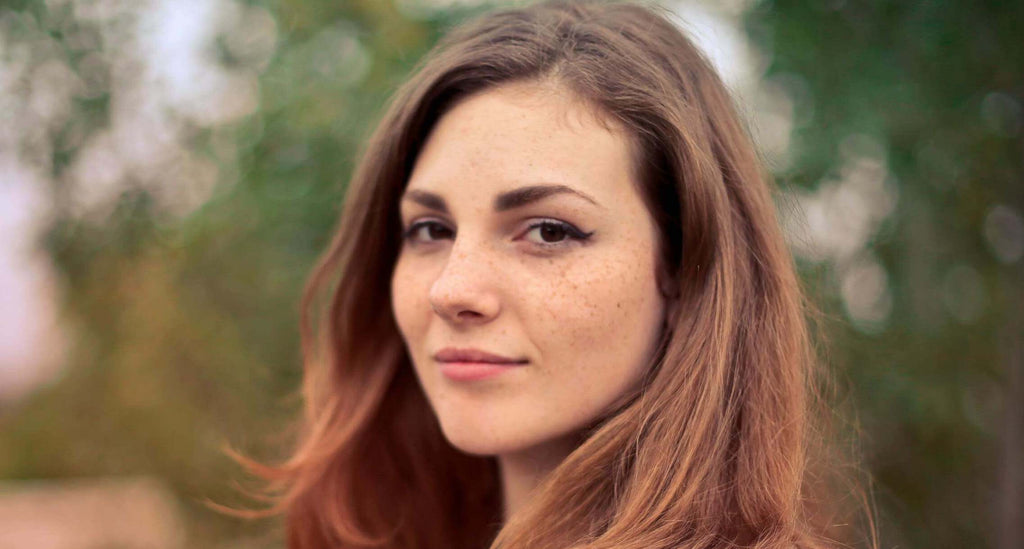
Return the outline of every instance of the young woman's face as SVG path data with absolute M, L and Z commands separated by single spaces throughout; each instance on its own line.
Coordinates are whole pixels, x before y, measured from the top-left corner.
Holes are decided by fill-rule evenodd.
M 569 440 L 638 383 L 661 335 L 665 305 L 656 281 L 657 229 L 634 185 L 627 136 L 602 125 L 586 107 L 560 88 L 535 84 L 510 84 L 469 97 L 441 118 L 420 153 L 400 204 L 404 241 L 391 281 L 393 312 L 419 380 L 449 442 L 467 454 L 500 455 Z

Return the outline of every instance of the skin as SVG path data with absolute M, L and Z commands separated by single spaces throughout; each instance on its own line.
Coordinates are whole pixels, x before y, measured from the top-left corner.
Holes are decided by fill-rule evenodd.
M 555 83 L 506 84 L 466 98 L 439 120 L 419 155 L 400 206 L 405 239 L 391 281 L 393 312 L 421 385 L 449 443 L 468 454 L 496 456 L 501 470 L 506 518 L 522 506 L 538 483 L 577 446 L 581 430 L 637 385 L 654 351 L 663 326 L 666 304 L 656 279 L 657 229 L 638 192 L 632 176 L 629 140 L 620 127 L 597 119 L 593 111 Z M 492 378 L 457 382 L 443 375 L 433 355 L 445 347 L 472 348 L 527 361 Z M 558 185 L 570 188 L 504 211 L 495 211 L 494 198 L 508 191 L 535 185 Z M 590 237 L 580 241 L 561 222 Z

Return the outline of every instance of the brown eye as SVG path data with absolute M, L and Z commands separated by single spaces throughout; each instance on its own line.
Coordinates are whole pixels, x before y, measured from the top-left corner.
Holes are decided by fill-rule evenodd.
M 404 232 L 403 236 L 405 240 L 416 243 L 423 243 L 453 238 L 455 232 L 439 222 L 431 220 L 425 220 L 413 224 Z
M 526 235 L 527 239 L 541 246 L 549 246 L 563 244 L 573 241 L 583 241 L 590 237 L 591 233 L 584 233 L 567 223 L 553 220 L 545 220 L 531 225 Z
M 564 227 L 549 223 L 544 223 L 539 228 L 540 237 L 543 241 L 551 243 L 564 240 L 568 235 L 568 234 Z

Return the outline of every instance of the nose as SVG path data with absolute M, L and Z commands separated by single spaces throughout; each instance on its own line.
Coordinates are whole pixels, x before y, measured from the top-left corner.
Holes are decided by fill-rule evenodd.
M 455 324 L 484 324 L 497 317 L 501 309 L 501 302 L 495 288 L 495 260 L 480 250 L 478 245 L 466 244 L 458 242 L 452 248 L 442 272 L 430 287 L 429 300 L 434 312 L 448 322 Z

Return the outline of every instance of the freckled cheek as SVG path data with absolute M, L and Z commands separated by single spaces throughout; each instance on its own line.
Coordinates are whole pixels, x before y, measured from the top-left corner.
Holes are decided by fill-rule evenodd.
M 546 342 L 546 354 L 557 353 L 566 357 L 616 356 L 637 349 L 637 340 L 651 320 L 649 314 L 653 289 L 653 266 L 646 267 L 646 262 L 636 257 L 598 260 L 573 266 L 550 286 L 534 289 L 538 322 L 531 330 L 536 338 Z

